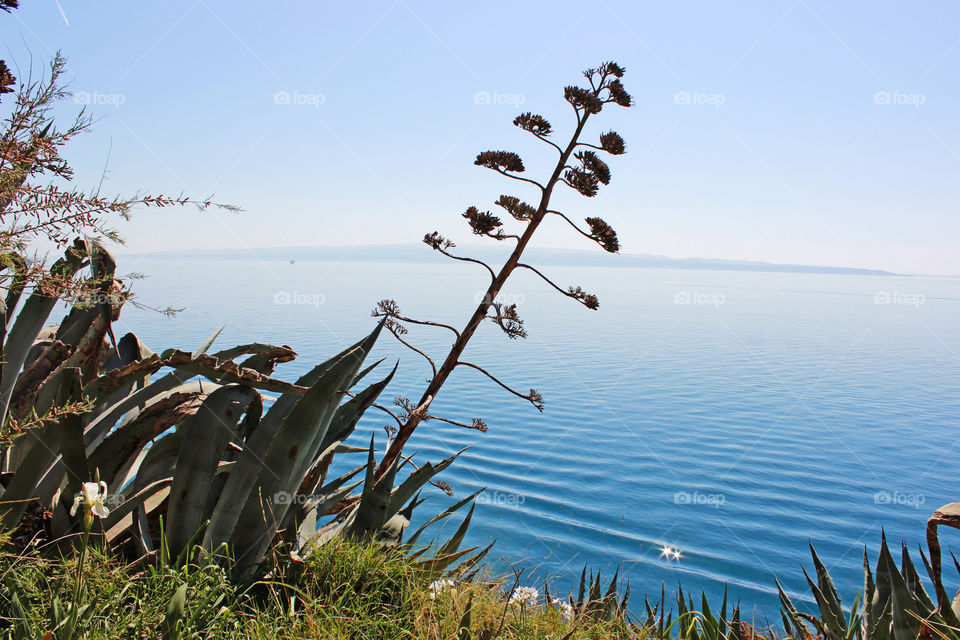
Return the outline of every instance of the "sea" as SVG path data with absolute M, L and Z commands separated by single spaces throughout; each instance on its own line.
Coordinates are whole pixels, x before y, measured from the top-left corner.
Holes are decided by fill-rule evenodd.
M 430 412 L 463 423 L 479 417 L 490 427 L 485 433 L 432 420 L 420 426 L 405 450 L 419 464 L 438 461 L 468 447 L 439 478 L 451 486 L 454 498 L 430 486 L 415 514 L 413 526 L 482 487 L 464 546 L 481 548 L 493 541 L 489 570 L 555 595 L 576 591 L 583 568 L 630 585 L 632 609 L 642 613 L 644 596 L 673 598 L 679 585 L 699 602 L 701 592 L 718 605 L 725 592 L 745 620 L 779 622 L 776 578 L 800 606 L 813 606 L 801 567 L 811 570 L 810 544 L 827 566 L 846 606 L 863 586 L 863 553 L 874 564 L 883 534 L 897 557 L 905 544 L 920 570 L 926 520 L 937 507 L 960 498 L 960 278 L 558 265 L 542 269 L 560 287 L 579 286 L 600 298 L 595 312 L 560 294 L 531 272 L 517 272 L 507 283 L 498 301 L 516 306 L 528 336 L 512 340 L 492 322 L 485 322 L 463 356 L 514 389 L 541 392 L 545 405 L 542 413 L 471 368 L 460 367 L 435 398 Z M 290 345 L 300 356 L 278 367 L 275 376 L 290 380 L 373 330 L 375 303 L 391 298 L 407 317 L 463 326 L 482 296 L 489 278 L 477 264 L 266 260 L 250 258 L 121 257 L 121 271 L 147 274 L 133 285 L 141 308 L 127 304 L 114 332 L 134 332 L 157 353 L 172 346 L 190 351 L 223 326 L 214 349 L 252 342 Z M 396 398 L 418 399 L 431 373 L 427 360 L 384 332 L 371 356 L 381 377 L 400 365 L 380 403 L 391 407 Z M 445 356 L 454 335 L 446 329 L 408 324 L 407 340 L 439 361 Z M 348 443 L 366 447 L 372 433 L 381 452 L 391 416 L 371 408 Z M 465 510 L 428 530 L 428 538 L 450 536 Z M 342 468 L 362 465 L 364 454 L 342 454 Z M 182 308 L 172 319 L 150 308 Z M 945 574 L 949 591 L 959 580 L 949 567 Z M 948 548 L 953 532 L 941 533 Z

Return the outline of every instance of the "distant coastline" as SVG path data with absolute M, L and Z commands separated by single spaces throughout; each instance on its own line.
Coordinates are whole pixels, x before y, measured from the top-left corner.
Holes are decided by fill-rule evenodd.
M 527 250 L 525 258 L 529 261 L 552 266 L 584 266 L 766 272 L 883 276 L 903 276 L 911 274 L 900 274 L 883 270 L 845 267 L 770 263 L 753 261 L 695 258 L 674 258 L 649 254 L 623 254 L 611 256 L 602 252 L 544 248 Z M 275 247 L 240 249 L 167 251 L 146 253 L 125 253 L 126 257 L 148 257 L 158 259 L 243 260 L 281 261 L 381 262 L 398 263 L 433 263 L 444 259 L 424 245 L 417 243 L 387 245 L 288 247 Z M 504 252 L 477 245 L 464 245 L 464 255 L 494 261 L 505 256 Z

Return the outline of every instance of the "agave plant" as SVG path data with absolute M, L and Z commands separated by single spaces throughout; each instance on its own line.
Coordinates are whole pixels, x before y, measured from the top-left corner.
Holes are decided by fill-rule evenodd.
M 135 556 L 157 552 L 161 534 L 165 552 L 177 557 L 198 544 L 212 552 L 225 544 L 239 569 L 255 568 L 272 546 L 284 542 L 299 550 L 339 535 L 378 538 L 389 544 L 400 545 L 419 491 L 458 456 L 418 468 L 395 487 L 397 475 L 409 460 L 398 459 L 377 479 L 374 442 L 366 449 L 342 444 L 390 381 L 397 367 L 383 378 L 351 392 L 379 363 L 363 366 L 382 328 L 382 322 L 367 336 L 290 383 L 271 376 L 276 365 L 296 359 L 292 348 L 254 342 L 210 353 L 219 331 L 192 352 L 169 349 L 157 355 L 130 332 L 116 341 L 111 328 L 129 294 L 115 274 L 116 260 L 97 243 L 76 241 L 51 271 L 64 278 L 86 277 L 89 287 L 58 326 L 43 329 L 58 300 L 37 287 L 14 314 L 19 295 L 14 287 L 7 296 L 2 331 L 3 365 L 0 375 L 0 405 L 5 425 L 37 421 L 42 426 L 25 431 L 4 450 L 0 527 L 30 533 L 38 516 L 53 541 L 76 529 L 68 507 L 83 481 L 103 481 L 111 513 L 98 524 L 102 537 L 110 546 Z M 327 477 L 335 453 L 367 451 L 367 463 L 333 480 Z M 470 551 L 457 551 L 463 536 L 460 532 L 429 561 L 444 567 Z M 328 514 L 336 516 L 320 530 L 317 525 Z M 366 468 L 365 480 L 352 480 Z
M 782 622 L 787 633 L 798 638 L 822 637 L 831 640 L 914 640 L 919 636 L 956 637 L 960 612 L 960 592 L 949 603 L 940 573 L 939 543 L 930 544 L 933 565 L 921 548 L 920 553 L 927 574 L 941 603 L 939 608 L 929 595 L 905 545 L 901 547 L 901 561 L 899 569 L 882 534 L 880 552 L 874 571 L 870 571 L 866 548 L 863 555 L 864 589 L 857 593 L 848 609 L 843 605 L 828 571 L 819 558 L 812 544 L 810 549 L 815 571 L 814 577 L 804 573 L 817 607 L 817 614 L 799 611 L 778 582 Z M 947 505 L 936 512 L 929 522 L 928 537 L 932 528 L 935 542 L 937 524 L 952 524 L 937 519 L 960 505 Z

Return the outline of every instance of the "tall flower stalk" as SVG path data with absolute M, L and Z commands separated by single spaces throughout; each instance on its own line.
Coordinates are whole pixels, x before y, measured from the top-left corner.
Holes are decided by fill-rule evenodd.
M 597 145 L 581 141 L 587 122 L 609 104 L 629 107 L 633 100 L 620 82 L 625 70 L 613 61 L 584 71 L 589 87 L 569 86 L 564 89 L 564 98 L 574 109 L 576 126 L 567 143 L 561 147 L 551 139 L 552 126 L 544 117 L 527 112 L 515 117 L 514 124 L 555 149 L 559 157 L 548 179 L 544 183 L 524 177 L 525 167 L 519 155 L 508 151 L 487 151 L 477 155 L 475 164 L 495 171 L 506 177 L 536 186 L 540 193 L 539 201 L 534 207 L 513 196 L 502 195 L 495 203 L 523 225 L 521 233 L 507 233 L 500 218 L 490 212 L 471 207 L 463 214 L 474 234 L 516 244 L 499 271 L 479 259 L 456 255 L 451 251 L 456 245 L 436 232 L 425 235 L 424 242 L 437 251 L 455 260 L 475 263 L 485 268 L 491 280 L 484 296 L 462 329 L 441 323 L 418 320 L 404 316 L 394 300 L 382 300 L 373 312 L 374 316 L 387 318 L 386 327 L 405 345 L 426 358 L 432 369 L 432 376 L 418 403 L 401 398 L 396 402 L 402 410 L 399 414 L 389 411 L 398 425 L 377 472 L 381 475 L 402 453 L 403 447 L 420 423 L 432 419 L 486 431 L 486 424 L 479 417 L 467 424 L 429 414 L 429 407 L 452 373 L 459 367 L 468 367 L 481 372 L 507 391 L 543 410 L 543 398 L 535 389 L 524 392 L 513 389 L 480 365 L 461 359 L 468 343 L 484 320 L 492 320 L 511 338 L 525 338 L 526 333 L 515 304 L 507 305 L 496 302 L 508 278 L 519 268 L 531 271 L 560 293 L 594 310 L 598 308 L 598 298 L 577 287 L 562 288 L 539 270 L 520 261 L 535 233 L 548 216 L 559 216 L 580 234 L 612 253 L 620 251 L 616 232 L 601 218 L 585 218 L 586 228 L 582 228 L 564 213 L 550 208 L 555 186 L 562 183 L 587 197 L 596 196 L 600 185 L 608 185 L 611 177 L 609 168 L 596 152 L 620 155 L 625 152 L 625 143 L 614 130 L 600 135 Z M 438 367 L 437 361 L 403 337 L 407 332 L 404 323 L 434 326 L 451 330 L 456 338 L 450 350 Z

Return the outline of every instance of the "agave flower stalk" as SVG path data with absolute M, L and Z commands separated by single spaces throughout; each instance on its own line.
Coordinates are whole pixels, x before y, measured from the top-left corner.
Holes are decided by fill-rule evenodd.
M 587 197 L 596 195 L 600 186 L 610 183 L 610 170 L 597 151 L 619 156 L 625 152 L 624 140 L 614 131 L 601 134 L 598 145 L 580 141 L 588 121 L 608 104 L 630 107 L 632 100 L 620 81 L 625 70 L 613 61 L 583 72 L 590 87 L 567 86 L 563 95 L 575 112 L 576 126 L 567 143 L 562 147 L 549 138 L 553 131 L 551 124 L 540 115 L 525 112 L 515 119 L 514 124 L 554 148 L 560 155 L 547 180 L 543 183 L 520 175 L 525 169 L 522 159 L 515 153 L 506 151 L 486 151 L 477 156 L 475 164 L 495 171 L 506 177 L 535 186 L 539 191 L 539 202 L 534 207 L 513 196 L 503 195 L 495 202 L 524 227 L 519 234 L 506 233 L 499 217 L 471 206 L 463 215 L 474 233 L 500 241 L 514 241 L 516 246 L 498 271 L 480 260 L 453 254 L 454 244 L 436 232 L 426 235 L 423 241 L 435 250 L 455 260 L 480 264 L 492 278 L 485 294 L 463 328 L 459 330 L 449 325 L 413 319 L 402 315 L 393 300 L 380 301 L 373 316 L 388 318 L 386 326 L 403 344 L 428 359 L 433 375 L 417 404 L 401 398 L 398 403 L 404 411 L 399 416 L 391 412 L 398 427 L 378 471 L 381 475 L 400 455 L 405 444 L 421 422 L 435 418 L 450 423 L 485 430 L 486 424 L 477 417 L 468 425 L 428 414 L 428 407 L 457 367 L 465 366 L 481 372 L 507 391 L 543 410 L 543 398 L 534 388 L 525 393 L 511 388 L 486 369 L 462 359 L 466 347 L 484 319 L 493 321 L 511 338 L 525 338 L 526 332 L 515 306 L 496 302 L 508 278 L 519 268 L 531 271 L 560 293 L 594 310 L 599 307 L 597 298 L 578 287 L 561 288 L 539 270 L 520 261 L 534 235 L 548 216 L 559 216 L 579 233 L 613 254 L 619 251 L 619 243 L 615 231 L 601 218 L 586 218 L 587 229 L 581 228 L 564 213 L 551 208 L 551 199 L 558 184 L 562 183 Z M 455 341 L 440 366 L 426 353 L 402 338 L 406 332 L 402 322 L 446 328 L 454 333 Z

